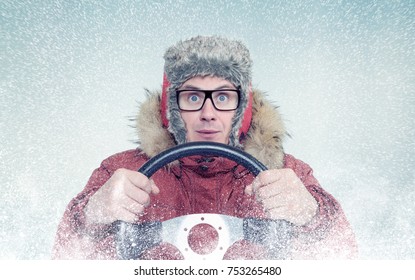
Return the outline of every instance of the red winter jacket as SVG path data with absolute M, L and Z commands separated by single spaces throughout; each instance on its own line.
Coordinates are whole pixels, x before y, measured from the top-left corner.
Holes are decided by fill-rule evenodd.
M 151 203 L 141 221 L 162 221 L 183 215 L 199 213 L 214 213 L 230 215 L 242 218 L 247 217 L 265 218 L 264 212 L 261 207 L 252 196 L 244 194 L 245 187 L 252 182 L 253 176 L 243 167 L 227 159 L 214 157 L 211 162 L 198 162 L 201 157 L 191 157 L 180 160 L 180 164 L 172 167 L 170 173 L 166 168 L 160 170 L 153 175 L 153 180 L 160 189 L 160 194 L 151 196 Z M 148 159 L 136 150 L 130 150 L 113 156 L 105 160 L 98 169 L 94 171 L 85 189 L 71 201 L 60 224 L 53 253 L 53 258 L 98 259 L 117 259 L 113 228 L 109 225 L 86 228 L 83 210 L 89 199 L 111 176 L 119 168 L 125 168 L 136 171 Z M 290 251 L 288 258 L 300 259 L 347 258 L 356 258 L 357 248 L 353 233 L 338 202 L 329 194 L 320 187 L 309 166 L 287 154 L 284 159 L 284 168 L 292 168 L 319 204 L 319 211 L 313 220 L 305 226 L 294 226 L 294 233 Z M 241 248 L 235 249 L 236 254 L 228 253 L 234 258 L 263 258 L 263 252 L 257 252 L 253 255 L 251 246 L 244 244 L 238 244 L 246 247 L 247 252 L 241 252 Z M 173 252 L 164 250 L 160 248 L 153 248 L 146 258 L 176 258 Z
M 290 244 L 285 259 L 320 259 L 357 258 L 357 244 L 352 230 L 338 202 L 322 188 L 312 174 L 312 169 L 306 164 L 283 152 L 281 140 L 285 131 L 278 113 L 274 107 L 264 100 L 261 93 L 254 91 L 253 114 L 252 124 L 245 141 L 243 149 L 258 159 L 269 168 L 290 168 L 296 173 L 318 204 L 318 211 L 312 221 L 303 226 L 292 226 Z M 151 196 L 151 202 L 139 222 L 154 221 L 164 221 L 187 214 L 206 213 L 224 214 L 244 218 L 266 218 L 262 208 L 253 197 L 245 194 L 243 189 L 253 181 L 253 176 L 245 168 L 230 160 L 218 157 L 204 158 L 200 156 L 193 156 L 182 159 L 166 168 L 161 169 L 152 176 L 161 193 Z M 140 137 L 140 149 L 126 151 L 112 156 L 103 161 L 100 167 L 94 171 L 86 186 L 69 204 L 59 225 L 53 251 L 53 259 L 117 259 L 113 225 L 97 225 L 85 227 L 84 211 L 89 199 L 111 176 L 119 167 L 137 171 L 149 158 L 174 145 L 171 136 L 161 124 L 160 115 L 154 114 L 159 109 L 159 93 L 151 94 L 141 108 L 137 119 L 138 133 Z M 260 259 L 269 257 L 266 248 L 248 240 L 239 240 L 225 254 L 226 259 Z M 143 253 L 141 258 L 152 259 L 181 259 L 180 253 L 169 244 L 161 243 Z

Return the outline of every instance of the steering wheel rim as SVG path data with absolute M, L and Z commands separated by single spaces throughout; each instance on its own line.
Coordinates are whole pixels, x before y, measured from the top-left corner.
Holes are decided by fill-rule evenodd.
M 218 156 L 227 158 L 246 167 L 255 177 L 262 171 L 267 170 L 267 167 L 249 154 L 241 150 L 225 144 L 205 141 L 200 141 L 198 142 L 193 142 L 182 144 L 166 150 L 155 156 L 146 162 L 138 171 L 148 177 L 150 177 L 158 170 L 162 167 L 178 159 L 190 156 L 198 155 L 207 156 Z
M 197 155 L 206 156 L 217 156 L 224 157 L 244 166 L 256 177 L 262 171 L 267 170 L 266 166 L 249 154 L 241 150 L 225 144 L 212 142 L 201 141 L 199 142 L 192 142 L 179 145 L 164 151 L 150 159 L 137 170 L 149 178 L 162 167 L 174 161 L 185 157 Z M 119 259 L 138 259 L 140 254 L 146 250 L 155 246 L 163 241 L 162 228 L 162 223 L 158 221 L 148 222 L 140 224 L 133 224 L 122 221 L 115 221 L 117 255 Z M 263 222 L 261 219 L 250 218 L 243 221 L 244 227 L 247 226 L 247 231 L 256 231 L 252 240 L 257 243 L 263 243 L 264 235 L 257 230 L 258 226 L 263 227 L 265 226 L 269 232 L 276 233 L 280 227 L 289 232 L 289 222 L 283 220 Z M 279 252 L 275 258 L 283 258 Z M 277 244 L 275 247 L 280 250 L 281 246 Z M 273 242 L 268 239 L 268 243 Z M 151 236 L 150 240 L 147 238 Z

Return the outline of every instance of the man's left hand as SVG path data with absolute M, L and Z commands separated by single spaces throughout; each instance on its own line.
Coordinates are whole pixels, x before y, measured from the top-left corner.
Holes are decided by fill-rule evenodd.
M 283 219 L 300 226 L 310 222 L 315 215 L 318 207 L 317 202 L 294 172 L 292 169 L 274 169 L 272 170 L 262 171 L 254 180 L 251 185 L 248 185 L 245 190 L 245 193 L 249 195 L 254 195 L 257 200 L 262 204 L 268 218 L 273 219 Z

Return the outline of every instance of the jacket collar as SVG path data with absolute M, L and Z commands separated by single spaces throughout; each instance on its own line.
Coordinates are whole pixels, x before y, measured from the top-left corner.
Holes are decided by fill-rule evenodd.
M 284 152 L 282 143 L 286 132 L 280 115 L 276 106 L 266 99 L 264 93 L 258 90 L 253 90 L 253 96 L 252 119 L 251 126 L 242 144 L 244 151 L 252 155 L 270 169 L 277 168 L 281 168 L 284 164 L 283 160 L 284 156 Z M 157 91 L 151 92 L 146 90 L 146 100 L 140 104 L 139 111 L 136 118 L 136 127 L 138 135 L 138 141 L 141 151 L 151 158 L 163 151 L 176 145 L 173 137 L 162 124 L 162 119 L 160 109 L 161 92 Z

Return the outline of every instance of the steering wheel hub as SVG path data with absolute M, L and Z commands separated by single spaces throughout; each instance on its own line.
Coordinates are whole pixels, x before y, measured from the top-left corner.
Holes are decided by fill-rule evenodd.
M 197 253 L 197 254 L 204 255 L 212 253 L 216 249 L 218 245 L 219 238 L 219 234 L 217 230 L 212 226 L 203 222 L 192 227 L 190 230 L 187 238 L 190 249 Z M 218 230 L 221 230 L 220 226 Z

